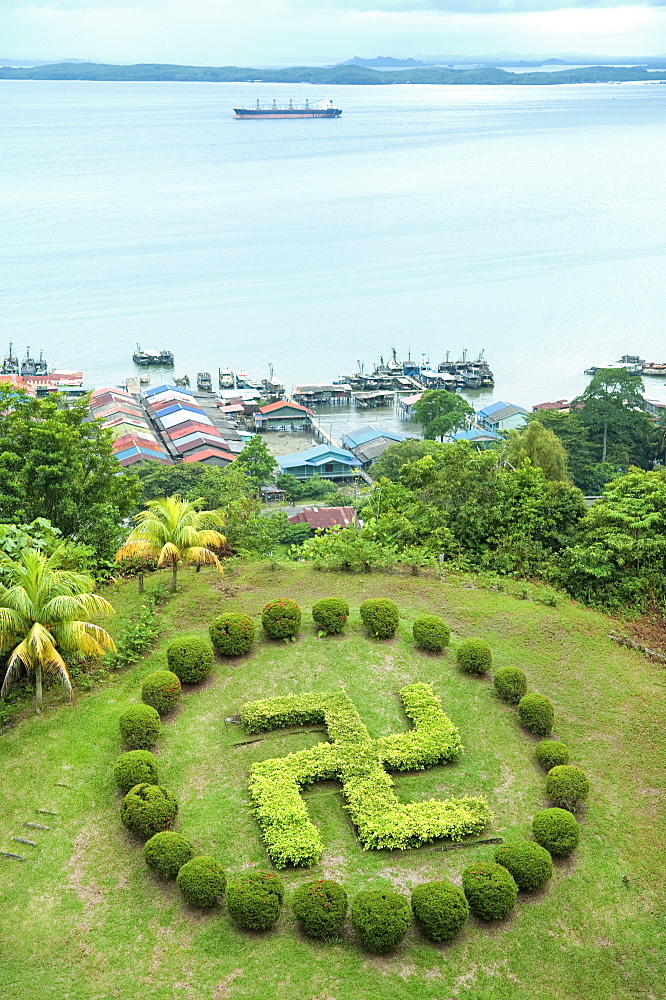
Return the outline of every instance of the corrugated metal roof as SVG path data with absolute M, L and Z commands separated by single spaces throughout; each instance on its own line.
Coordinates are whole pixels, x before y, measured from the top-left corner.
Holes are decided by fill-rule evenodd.
M 297 403 L 284 400 L 280 400 L 260 408 L 259 412 L 263 414 L 273 414 L 278 410 L 285 407 L 296 409 L 311 415 L 313 411 L 302 405 Z
M 145 391 L 144 395 L 149 398 L 169 390 L 186 395 L 192 396 L 192 393 L 188 390 L 186 388 L 166 383 L 149 389 Z
M 281 468 L 292 468 L 304 465 L 320 466 L 332 461 L 337 461 L 352 466 L 360 465 L 358 459 L 349 451 L 335 447 L 322 444 L 290 455 L 276 456 L 276 460 Z
M 223 461 L 227 464 L 235 459 L 235 456 L 229 452 L 226 452 L 219 449 L 209 447 L 185 454 L 183 458 L 184 462 L 206 462 L 212 460 L 216 460 Z
M 168 430 L 168 435 L 171 440 L 175 441 L 182 437 L 195 432 L 200 432 L 212 437 L 223 439 L 221 434 L 214 425 L 195 420 L 189 420 L 173 427 Z
M 354 448 L 379 438 L 387 438 L 394 442 L 401 442 L 405 440 L 404 436 L 396 432 L 391 431 L 376 425 L 370 424 L 357 429 L 352 430 L 345 433 L 342 438 L 342 442 L 350 448 Z
M 347 506 L 343 507 L 319 508 L 307 508 L 295 515 L 288 517 L 289 523 L 308 523 L 313 530 L 329 528 L 338 525 L 347 526 L 356 523 L 356 512 L 354 508 Z
M 163 427 L 167 430 L 172 427 L 183 424 L 194 419 L 199 423 L 213 426 L 212 421 L 204 414 L 197 414 L 195 419 L 193 412 L 189 410 L 177 410 L 158 418 Z

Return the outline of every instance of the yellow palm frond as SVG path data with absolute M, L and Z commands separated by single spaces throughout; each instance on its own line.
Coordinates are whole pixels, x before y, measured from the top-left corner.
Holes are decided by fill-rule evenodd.
M 166 542 L 160 553 L 158 561 L 158 566 L 171 565 L 175 562 L 179 561 L 181 557 L 181 550 L 172 542 Z
M 215 565 L 220 573 L 224 572 L 219 559 L 215 553 L 205 547 L 199 546 L 194 546 L 187 549 L 183 552 L 183 559 L 189 563 L 198 563 L 202 565 Z

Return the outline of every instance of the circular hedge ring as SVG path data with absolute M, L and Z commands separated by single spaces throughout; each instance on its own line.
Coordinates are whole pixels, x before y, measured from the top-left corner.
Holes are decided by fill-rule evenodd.
M 345 919 L 348 907 L 347 895 L 343 887 L 333 880 L 318 879 L 300 886 L 294 894 L 292 907 L 295 915 L 302 929 L 308 936 L 324 940 L 330 940 L 337 937 Z
M 134 786 L 141 783 L 157 784 L 158 776 L 158 760 L 149 750 L 133 750 L 121 755 L 114 764 L 114 778 L 119 789 L 125 794 Z
M 163 831 L 152 836 L 145 844 L 143 850 L 143 857 L 149 867 L 165 879 L 175 878 L 180 868 L 194 856 L 194 848 L 188 839 L 177 833 L 170 831 Z
M 570 757 L 568 749 L 564 743 L 554 740 L 543 740 L 535 746 L 535 755 L 539 764 L 546 770 L 549 771 L 555 766 L 568 764 Z
M 184 864 L 177 873 L 176 880 L 179 889 L 185 901 L 190 905 L 200 907 L 212 907 L 217 903 L 218 897 L 224 893 L 226 885 L 226 877 L 223 869 L 217 861 L 207 856 L 196 856 Z
M 168 829 L 172 826 L 178 811 L 178 806 L 175 797 L 163 786 L 141 783 L 132 788 L 123 799 L 120 808 L 121 819 L 125 827 L 146 840 L 155 834 Z
M 389 890 L 364 890 L 357 894 L 352 904 L 351 915 L 352 924 L 362 944 L 367 950 L 377 953 L 385 953 L 396 947 L 405 937 L 411 923 L 412 913 L 410 905 L 403 895 Z
M 144 703 L 155 708 L 160 715 L 169 714 L 177 704 L 181 694 L 181 684 L 177 674 L 167 670 L 159 670 L 150 674 L 145 678 L 142 688 L 141 696 Z
M 253 619 L 247 615 L 238 613 L 231 613 L 218 616 L 210 623 L 209 632 L 212 643 L 217 653 L 224 656 L 238 656 L 247 653 L 252 647 L 255 637 L 256 627 Z
M 574 816 L 569 811 L 556 807 L 539 811 L 534 815 L 532 827 L 535 840 L 553 856 L 567 856 L 578 846 L 580 834 L 580 828 Z
M 526 841 L 521 843 L 503 845 L 495 849 L 494 856 L 495 862 L 508 870 L 513 877 L 519 889 L 534 891 L 541 889 L 553 875 L 553 864 L 551 856 L 545 848 L 536 843 Z
M 490 646 L 484 640 L 471 638 L 465 640 L 459 645 L 456 656 L 458 665 L 464 672 L 481 676 L 486 673 L 492 666 L 492 652 Z
M 450 639 L 450 630 L 447 624 L 441 617 L 434 615 L 422 615 L 414 621 L 412 629 L 413 638 L 417 646 L 430 652 L 440 653 L 448 646 Z
M 312 618 L 322 631 L 329 635 L 343 633 L 350 612 L 349 605 L 343 600 L 335 598 L 328 598 L 316 602 L 312 608 Z
M 130 707 L 121 713 L 119 720 L 119 725 L 123 741 L 129 749 L 148 749 L 156 743 L 159 737 L 161 729 L 161 723 L 159 713 L 151 706 L 143 704 Z
M 425 936 L 436 942 L 451 939 L 459 932 L 466 920 L 469 912 L 469 906 L 463 891 L 444 879 L 419 885 L 412 891 L 411 904 L 415 919 Z
M 545 696 L 535 693 L 530 693 L 521 698 L 518 705 L 519 716 L 522 724 L 528 731 L 536 735 L 546 736 L 551 732 L 554 721 L 554 709 L 550 700 Z
M 504 867 L 496 863 L 482 862 L 466 867 L 462 876 L 462 887 L 470 908 L 476 915 L 486 920 L 502 920 L 514 907 L 517 899 L 518 887 L 511 873 Z
M 203 680 L 211 670 L 214 660 L 213 651 L 209 643 L 199 636 L 186 636 L 171 642 L 167 648 L 167 661 L 169 669 L 177 676 L 182 684 L 196 684 Z
M 546 793 L 552 802 L 554 806 L 563 808 L 572 812 L 576 812 L 579 805 L 587 796 L 590 786 L 588 778 L 580 768 L 570 765 L 559 765 L 552 768 L 548 774 L 546 784 Z
M 262 613 L 262 625 L 269 638 L 276 639 L 288 639 L 295 638 L 299 630 L 301 621 L 301 613 L 299 605 L 295 601 L 288 599 L 282 599 L 267 603 Z
M 517 704 L 527 692 L 527 677 L 523 671 L 514 667 L 505 667 L 499 669 L 495 674 L 493 678 L 493 682 L 495 690 L 499 697 L 510 704 Z
M 258 872 L 238 877 L 228 884 L 226 895 L 228 911 L 233 921 L 241 927 L 253 930 L 266 930 L 272 927 L 278 918 L 284 895 L 284 886 L 280 878 L 273 873 L 264 873 Z

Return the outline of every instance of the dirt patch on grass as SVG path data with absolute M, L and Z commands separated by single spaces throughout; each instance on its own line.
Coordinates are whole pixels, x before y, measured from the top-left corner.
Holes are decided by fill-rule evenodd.
M 100 853 L 98 845 L 103 841 L 101 830 L 95 825 L 88 825 L 80 831 L 75 839 L 73 852 L 66 866 L 66 875 L 69 886 L 75 893 L 83 905 L 83 916 L 76 929 L 83 934 L 88 933 L 100 920 L 102 911 L 106 909 L 108 889 L 104 887 L 90 874 L 91 870 L 99 870 L 100 862 Z M 120 884 L 126 884 L 125 875 L 119 875 Z
M 227 1000 L 230 996 L 230 988 L 232 984 L 239 976 L 243 975 L 244 970 L 239 968 L 234 970 L 217 983 L 214 987 L 212 995 L 214 1000 Z

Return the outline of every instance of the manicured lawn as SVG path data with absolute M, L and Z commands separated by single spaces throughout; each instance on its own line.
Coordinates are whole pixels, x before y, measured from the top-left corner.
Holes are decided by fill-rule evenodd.
M 664 997 L 664 797 L 665 669 L 609 641 L 610 619 L 565 601 L 553 608 L 469 585 L 465 580 L 444 582 L 378 575 L 360 578 L 320 573 L 296 564 L 277 571 L 256 564 L 221 580 L 208 573 L 182 573 L 182 589 L 163 610 L 164 638 L 151 656 L 80 698 L 75 709 L 55 703 L 42 718 L 29 717 L 0 738 L 0 849 L 25 854 L 26 863 L 0 858 L 0 995 L 14 1000 L 137 998 L 211 1000 L 448 1000 L 619 1000 Z M 252 762 L 316 744 L 321 733 L 276 731 L 251 744 L 239 726 L 224 723 L 246 701 L 294 692 L 348 689 L 373 737 L 407 728 L 396 692 L 412 680 L 432 683 L 467 748 L 459 763 L 395 778 L 403 802 L 453 795 L 485 795 L 495 817 L 484 836 L 529 837 L 532 814 L 545 805 L 545 777 L 533 759 L 534 738 L 519 729 L 516 710 L 495 699 L 491 681 L 460 675 L 452 651 L 444 656 L 425 655 L 412 647 L 410 622 L 421 611 L 439 612 L 451 625 L 454 641 L 477 635 L 492 644 L 496 666 L 517 665 L 527 673 L 531 689 L 549 696 L 556 707 L 556 732 L 592 781 L 591 798 L 581 817 L 581 847 L 571 858 L 559 863 L 549 889 L 531 896 L 521 893 L 514 915 L 492 927 L 472 917 L 452 944 L 433 946 L 414 927 L 396 953 L 378 958 L 361 952 L 348 922 L 340 942 L 313 943 L 298 932 L 288 903 L 274 932 L 250 934 L 231 925 L 223 902 L 214 913 L 197 913 L 182 903 L 174 883 L 163 883 L 146 869 L 138 842 L 121 827 L 111 765 L 121 749 L 116 717 L 125 706 L 138 700 L 143 676 L 166 663 L 165 646 L 175 634 L 204 633 L 212 616 L 227 609 L 257 616 L 268 599 L 291 596 L 307 609 L 322 596 L 344 597 L 354 609 L 346 637 L 318 639 L 307 612 L 296 644 L 259 642 L 250 657 L 216 664 L 208 681 L 184 693 L 180 708 L 166 721 L 160 746 L 161 781 L 177 795 L 181 808 L 176 828 L 232 871 L 270 867 L 248 804 L 247 775 Z M 335 783 L 319 783 L 304 794 L 327 847 L 320 867 L 282 873 L 290 889 L 321 873 L 340 880 L 351 894 L 370 885 L 408 891 L 419 882 L 443 876 L 459 883 L 462 868 L 476 860 L 491 860 L 493 847 L 377 852 L 361 850 Z M 357 609 L 363 599 L 391 596 L 403 610 L 399 637 L 378 643 L 363 636 Z M 108 594 L 120 612 L 114 630 L 139 600 L 133 581 Z M 26 820 L 51 826 L 49 832 L 25 828 Z M 12 835 L 36 840 L 38 848 L 17 844 Z

